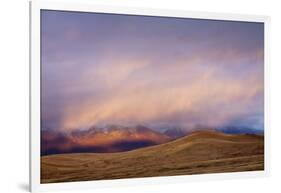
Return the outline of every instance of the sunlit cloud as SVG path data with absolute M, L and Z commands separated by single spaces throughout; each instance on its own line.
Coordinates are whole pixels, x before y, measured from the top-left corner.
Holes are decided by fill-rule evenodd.
M 258 95 L 262 94 L 263 90 L 263 86 L 250 79 L 241 81 L 229 80 L 219 80 L 214 75 L 206 73 L 197 78 L 190 85 L 180 84 L 170 85 L 167 87 L 159 87 L 151 85 L 135 89 L 132 87 L 120 88 L 119 92 L 117 87 L 115 91 L 108 91 L 106 97 L 98 101 L 90 98 L 87 100 L 78 104 L 69 105 L 65 113 L 65 119 L 63 120 L 64 128 L 70 128 L 88 127 L 92 125 L 117 122 L 120 123 L 149 123 L 166 122 L 171 122 L 175 125 L 190 126 L 194 126 L 199 123 L 211 126 L 220 126 L 237 117 L 253 113 L 250 109 L 254 107 L 253 111 L 256 111 L 255 105 L 260 105 L 253 99 Z M 174 74 L 169 77 L 165 76 L 172 81 Z
M 128 16 L 116 16 L 97 14 L 59 13 L 47 11 L 43 16 L 42 83 L 42 127 L 69 130 L 92 127 L 93 125 L 116 124 L 145 124 L 157 129 L 167 126 L 174 126 L 191 129 L 199 125 L 211 127 L 219 127 L 239 122 L 247 126 L 263 130 L 263 25 L 256 23 L 169 19 L 165 18 L 152 18 L 133 16 L 128 21 Z M 56 23 L 52 23 L 55 14 Z

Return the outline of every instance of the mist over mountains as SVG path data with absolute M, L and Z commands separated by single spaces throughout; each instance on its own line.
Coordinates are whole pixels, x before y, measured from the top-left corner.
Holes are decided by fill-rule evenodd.
M 85 152 L 90 153 L 108 153 L 128 151 L 140 148 L 161 144 L 186 136 L 198 130 L 214 130 L 229 134 L 252 134 L 263 135 L 261 131 L 248 128 L 226 127 L 218 129 L 202 128 L 197 128 L 193 130 L 186 130 L 178 127 L 165 129 L 161 132 L 142 125 L 131 126 L 113 125 L 109 125 L 102 127 L 96 127 L 94 126 L 84 130 L 77 130 L 69 132 L 47 129 L 41 131 L 41 155 L 57 154 L 64 153 L 81 153 Z

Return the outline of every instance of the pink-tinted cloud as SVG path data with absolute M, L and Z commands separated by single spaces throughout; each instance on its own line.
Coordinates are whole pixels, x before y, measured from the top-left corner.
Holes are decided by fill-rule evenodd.
M 136 16 L 124 16 L 101 14 L 89 14 L 85 15 L 77 13 L 45 11 L 42 18 L 42 127 L 69 130 L 85 128 L 95 125 L 110 124 L 144 124 L 151 125 L 157 128 L 170 125 L 192 128 L 198 125 L 204 125 L 212 127 L 218 127 L 239 122 L 247 123 L 247 126 L 263 129 L 263 24 L 253 23 L 161 18 L 152 18 Z

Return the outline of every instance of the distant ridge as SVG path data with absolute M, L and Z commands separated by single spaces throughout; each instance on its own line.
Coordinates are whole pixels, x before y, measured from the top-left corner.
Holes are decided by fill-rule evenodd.
M 41 155 L 57 154 L 64 153 L 107 153 L 128 151 L 140 148 L 161 144 L 193 134 L 199 131 L 202 132 L 216 131 L 228 134 L 236 134 L 234 135 L 248 134 L 263 135 L 263 131 L 253 129 L 244 127 L 237 127 L 231 126 L 215 129 L 204 127 L 198 127 L 193 130 L 187 131 L 179 127 L 167 129 L 162 133 L 142 125 L 130 126 L 115 125 L 107 125 L 103 127 L 99 127 L 93 126 L 85 130 L 77 130 L 70 132 L 64 132 L 47 129 L 41 131 Z
M 125 127 L 117 125 L 110 125 L 103 128 L 92 127 L 88 130 L 74 131 L 69 133 L 65 133 L 57 131 L 51 130 L 47 130 L 41 131 L 41 155 L 57 154 L 64 153 L 80 153 L 84 152 L 101 153 L 120 152 L 160 144 L 170 141 L 172 139 L 166 135 L 152 130 L 144 126 L 138 125 L 134 127 Z
M 230 126 L 226 126 L 228 127 L 223 127 L 218 129 L 218 131 L 220 131 L 227 134 L 249 134 L 264 135 L 264 131 L 263 130 L 259 130 L 246 127 L 240 127 Z
M 163 133 L 166 135 L 174 139 L 179 138 L 185 136 L 189 134 L 189 132 L 187 132 L 180 128 L 170 128 L 172 129 L 168 129 Z

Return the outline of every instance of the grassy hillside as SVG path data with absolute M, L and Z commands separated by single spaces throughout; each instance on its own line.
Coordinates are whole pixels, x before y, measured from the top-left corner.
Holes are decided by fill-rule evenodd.
M 188 136 L 163 144 L 131 151 L 118 153 L 89 153 L 65 154 L 45 156 L 41 157 L 41 183 L 63 182 L 93 180 L 112 179 L 139 177 L 178 175 L 212 173 L 260 170 L 264 170 L 264 141 L 263 136 L 251 135 L 228 135 L 217 132 L 210 131 L 196 132 Z

